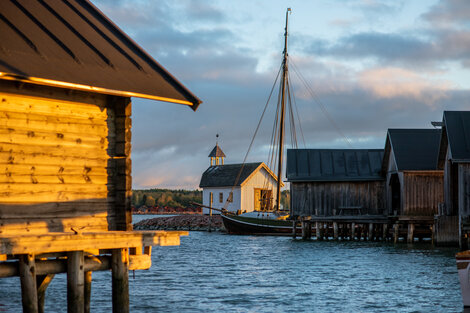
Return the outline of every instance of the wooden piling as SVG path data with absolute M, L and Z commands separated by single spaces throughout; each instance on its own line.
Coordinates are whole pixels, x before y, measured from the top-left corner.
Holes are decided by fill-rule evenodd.
M 409 223 L 408 226 L 407 239 L 407 243 L 413 243 L 414 241 L 414 233 L 415 225 L 413 223 Z
M 311 222 L 308 220 L 303 220 L 302 223 L 302 239 L 306 240 L 307 239 L 311 239 Z M 318 230 L 317 231 L 318 233 Z
M 368 241 L 369 241 L 373 240 L 374 236 L 374 225 L 373 223 L 369 223 L 368 238 L 367 236 Z
M 123 249 L 112 249 L 112 301 L 113 313 L 129 313 L 129 292 L 128 269 L 128 255 L 127 250 L 129 250 L 125 248 Z
M 22 297 L 23 313 L 38 313 L 38 303 L 37 292 L 36 275 L 35 262 L 34 255 L 29 254 L 25 255 L 20 255 L 19 260 L 19 272 L 21 284 Z
M 38 307 L 38 312 L 40 313 L 44 313 L 45 294 L 47 288 L 55 275 L 53 274 L 50 274 L 46 275 L 37 275 L 36 277 L 37 287 Z
M 338 224 L 337 222 L 333 222 L 333 238 L 334 240 L 338 240 L 339 234 Z
M 297 228 L 296 230 L 297 223 L 296 220 L 293 220 L 292 222 L 293 224 L 293 228 L 292 226 L 293 230 L 292 233 L 293 239 L 296 239 Z
M 67 301 L 68 313 L 81 313 L 85 311 L 84 302 L 84 255 L 83 251 L 73 251 L 68 253 L 67 254 Z
M 383 241 L 387 241 L 388 239 L 388 224 L 383 224 L 382 228 L 383 232 L 382 235 L 382 239 Z
M 399 224 L 397 223 L 395 224 L 394 225 L 394 243 L 396 244 L 398 242 L 399 236 Z
M 355 223 L 353 223 L 355 222 L 351 223 L 351 236 L 350 240 L 355 240 Z
M 87 271 L 85 272 L 84 273 L 84 312 L 86 313 L 90 313 L 91 292 L 92 277 L 92 273 L 91 271 Z

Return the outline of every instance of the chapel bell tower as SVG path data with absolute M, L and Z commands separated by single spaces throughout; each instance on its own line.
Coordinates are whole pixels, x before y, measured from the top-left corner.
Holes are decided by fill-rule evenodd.
M 216 145 L 213 149 L 209 155 L 210 159 L 210 166 L 212 166 L 223 165 L 224 163 L 225 154 L 224 153 L 218 145 L 218 139 L 219 135 L 217 133 L 216 138 L 217 138 L 216 142 Z

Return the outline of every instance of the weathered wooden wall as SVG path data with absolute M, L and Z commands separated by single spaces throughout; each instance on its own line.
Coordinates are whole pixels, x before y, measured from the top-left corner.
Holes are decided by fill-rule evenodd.
M 1 81 L 0 86 L 0 177 L 0 235 L 20 233 L 39 233 L 76 230 L 81 231 L 93 231 L 129 229 L 131 220 L 130 209 L 131 186 L 130 173 L 130 102 L 128 98 L 120 98 L 49 87 Z
M 419 216 L 432 216 L 438 213 L 438 204 L 444 201 L 443 171 L 409 171 L 407 172 L 403 172 L 402 195 L 402 210 L 398 215 Z
M 468 224 L 467 227 L 470 227 L 470 164 L 466 163 L 458 163 L 458 194 L 459 214 L 462 221 L 466 224 Z
M 292 214 L 299 216 L 312 216 L 317 214 L 321 216 L 327 216 L 334 215 L 334 209 L 337 214 L 340 207 L 362 207 L 366 209 L 363 214 L 382 214 L 385 204 L 385 190 L 384 181 L 367 181 L 363 182 L 321 182 L 299 183 L 291 182 L 291 188 Z

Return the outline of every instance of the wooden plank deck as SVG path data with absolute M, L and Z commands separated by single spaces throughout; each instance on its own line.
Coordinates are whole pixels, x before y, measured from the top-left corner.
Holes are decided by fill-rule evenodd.
M 188 231 L 108 231 L 106 232 L 80 233 L 75 234 L 65 233 L 52 233 L 41 235 L 1 236 L 0 237 L 0 254 L 8 255 L 21 254 L 36 254 L 75 251 L 84 251 L 92 249 L 108 249 L 131 248 L 153 246 L 174 246 L 180 244 L 180 236 L 188 236 Z

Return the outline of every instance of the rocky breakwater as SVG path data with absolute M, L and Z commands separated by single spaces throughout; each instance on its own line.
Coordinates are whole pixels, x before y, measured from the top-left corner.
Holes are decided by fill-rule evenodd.
M 134 224 L 134 230 L 178 230 L 201 231 L 225 231 L 221 217 L 217 215 L 212 216 L 212 217 L 204 215 L 178 215 L 180 216 L 161 217 L 146 219 Z

